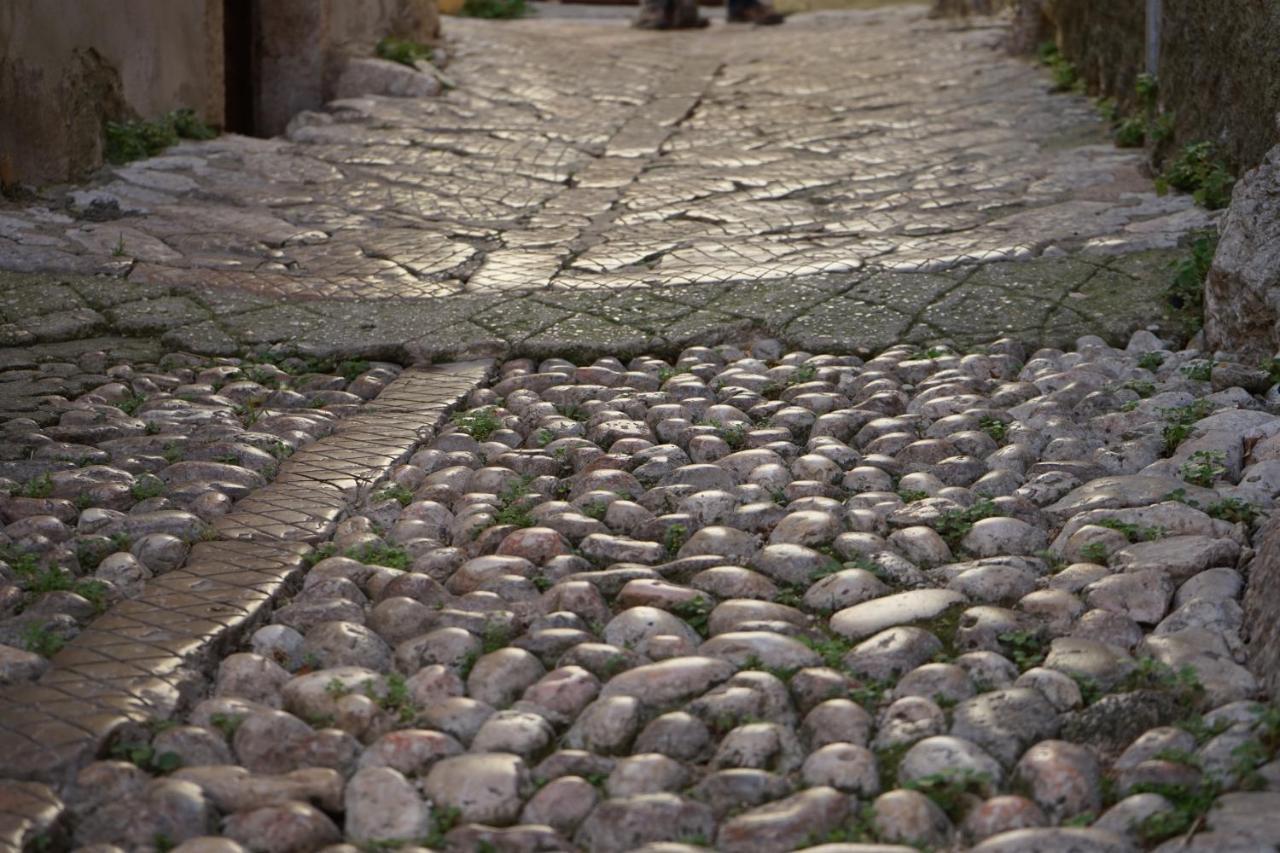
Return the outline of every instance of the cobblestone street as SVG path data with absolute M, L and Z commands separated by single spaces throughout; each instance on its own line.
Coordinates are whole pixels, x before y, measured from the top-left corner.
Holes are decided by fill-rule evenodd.
M 91 183 L 0 205 L 0 852 L 304 853 L 612 851 L 767 853 L 1274 851 L 1280 849 L 1280 724 L 1248 645 L 1272 591 L 1248 583 L 1280 485 L 1280 390 L 1276 367 L 1200 350 L 1164 296 L 1190 235 L 1217 222 L 1185 194 L 1156 194 L 1139 151 L 1116 149 L 1089 98 L 1055 91 L 1043 68 L 1005 53 L 997 19 L 929 20 L 921 7 L 798 14 L 780 28 L 714 26 L 695 33 L 645 33 L 625 26 L 626 9 L 554 7 L 512 23 L 448 18 L 447 90 L 438 98 L 356 97 L 296 117 L 282 139 L 223 136 L 101 171 Z
M 243 344 L 290 342 L 390 356 L 437 357 L 477 351 L 549 354 L 582 347 L 634 353 L 760 328 L 804 347 L 874 352 L 896 341 L 978 343 L 1007 332 L 1059 345 L 1091 331 L 1118 339 L 1159 319 L 1167 249 L 1207 217 L 1184 196 L 1157 197 L 1139 171 L 1141 154 L 1114 149 L 1086 98 L 1052 93 L 1044 71 L 998 51 L 1002 29 L 930 23 L 917 10 L 807 15 L 778 30 L 721 27 L 693 34 L 644 34 L 613 20 L 452 21 L 456 53 L 447 71 L 458 85 L 442 99 L 359 98 L 295 120 L 286 140 L 225 137 L 115 170 L 109 180 L 74 196 L 86 222 L 63 211 L 12 208 L 0 212 L 0 269 L 124 276 L 111 298 L 60 291 L 66 302 L 15 296 L 6 333 L 11 343 L 82 335 L 93 329 L 160 334 L 177 348 L 227 355 Z

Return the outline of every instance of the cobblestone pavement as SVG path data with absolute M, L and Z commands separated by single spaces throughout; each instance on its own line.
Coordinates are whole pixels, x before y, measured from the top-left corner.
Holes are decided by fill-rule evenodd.
M 910 12 L 805 16 L 780 29 L 659 35 L 630 32 L 610 13 L 589 21 L 453 22 L 455 90 L 440 100 L 357 99 L 297 120 L 287 140 L 215 139 L 116 170 L 58 210 L 10 204 L 0 218 L 0 564 L 0 850 L 166 851 L 579 851 L 905 853 L 913 849 L 998 851 L 1276 850 L 1280 836 L 1280 717 L 1248 669 L 1249 574 L 1257 537 L 1280 492 L 1280 390 L 1271 371 L 1187 349 L 1159 304 L 1180 236 L 1211 221 L 1184 198 L 1153 195 L 1134 156 L 1106 145 L 1084 99 L 1049 93 L 1040 71 L 994 51 L 998 27 L 951 28 Z
M 1133 328 L 1159 322 L 1167 252 L 1185 231 L 1208 221 L 1184 196 L 1157 197 L 1139 171 L 1140 155 L 1112 148 L 1085 98 L 1051 93 L 1041 70 L 999 52 L 1000 27 L 955 28 L 908 11 L 805 15 L 778 29 L 728 28 L 685 34 L 639 34 L 617 20 L 452 21 L 454 90 L 441 99 L 360 98 L 297 118 L 286 139 L 221 138 L 113 170 L 97 185 L 73 192 L 71 209 L 26 205 L 0 209 L 0 269 L 119 276 L 128 284 L 87 295 L 74 281 L 50 303 L 8 279 L 5 336 L 13 344 L 109 331 L 160 335 L 177 348 L 224 355 L 246 344 L 291 342 L 314 351 L 337 348 L 402 359 L 489 352 L 562 353 L 598 345 L 612 352 L 650 352 L 758 327 L 804 347 L 871 353 L 896 341 L 975 343 L 1005 332 L 1061 345 L 1088 331 L 1120 340 Z

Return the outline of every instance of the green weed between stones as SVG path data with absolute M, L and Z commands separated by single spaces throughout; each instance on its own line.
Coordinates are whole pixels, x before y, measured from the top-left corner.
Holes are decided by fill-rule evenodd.
M 1109 559 L 1109 553 L 1105 545 L 1100 542 L 1094 542 L 1085 546 L 1080 549 L 1079 556 L 1086 562 L 1107 566 Z
M 189 109 L 179 109 L 153 120 L 135 120 L 120 122 L 106 122 L 104 159 L 113 164 L 121 164 L 133 160 L 156 155 L 183 139 L 205 140 L 213 138 L 218 134 Z
M 1125 522 L 1115 518 L 1106 518 L 1095 522 L 1097 525 L 1121 532 L 1132 543 L 1154 541 L 1163 538 L 1167 532 L 1162 527 L 1156 526 L 1143 527 L 1132 523 Z
M 419 61 L 431 61 L 433 54 L 433 50 L 431 46 L 418 42 L 388 36 L 379 41 L 375 48 L 375 55 L 380 58 L 412 67 Z
M 1214 482 L 1227 474 L 1227 470 L 1222 463 L 1226 460 L 1223 451 L 1210 451 L 1206 450 L 1193 453 L 1189 460 L 1179 468 L 1182 478 L 1188 482 L 1201 487 L 1210 488 Z
M 460 13 L 464 16 L 491 19 L 511 19 L 529 16 L 533 11 L 525 0 L 465 0 Z
M 1045 660 L 1049 644 L 1049 637 L 1041 631 L 1026 630 L 1000 634 L 997 639 L 1005 648 L 1008 656 L 1022 672 L 1038 666 Z
M 54 488 L 51 477 L 48 473 L 44 473 L 26 482 L 14 492 L 14 496 L 37 499 L 44 499 L 51 496 Z
M 1165 356 L 1161 353 L 1156 351 L 1142 353 L 1137 362 L 1138 367 L 1154 372 L 1162 366 L 1165 360 Z
M 121 742 L 113 745 L 108 752 L 109 757 L 118 760 L 126 761 L 148 772 L 161 775 L 173 772 L 181 767 L 183 762 L 179 754 L 169 751 L 158 753 L 149 745 L 141 743 Z
M 1210 210 L 1222 209 L 1229 204 L 1235 179 L 1213 143 L 1206 141 L 1187 145 L 1172 158 L 1156 182 L 1157 193 L 1163 194 L 1172 189 L 1191 194 L 1197 204 Z
M 699 634 L 705 637 L 708 631 L 709 616 L 713 608 L 712 603 L 701 596 L 696 597 L 676 604 L 671 608 L 671 612 L 685 621 Z
M 1205 511 L 1209 515 L 1214 518 L 1232 523 L 1241 523 L 1252 526 L 1259 516 L 1259 510 L 1251 504 L 1238 498 L 1226 498 L 1209 505 Z
M 499 525 L 511 525 L 521 528 L 534 527 L 535 521 L 531 514 L 531 509 L 525 499 L 531 494 L 530 485 L 532 478 L 524 476 L 509 484 L 499 496 L 499 504 L 494 516 L 494 524 Z
M 1001 516 L 1000 512 L 992 500 L 980 500 L 968 508 L 946 511 L 935 521 L 935 530 L 947 543 L 953 551 L 959 548 L 960 542 L 972 530 L 974 523 L 987 518 Z
M 215 713 L 210 716 L 210 725 L 217 729 L 229 740 L 233 737 L 248 715 L 239 714 Z
M 341 555 L 369 565 L 378 565 L 401 570 L 407 569 L 411 561 L 407 552 L 402 547 L 370 544 L 353 547 L 346 550 Z M 339 556 L 339 550 L 331 543 L 323 543 L 303 558 L 304 564 L 309 568 L 330 557 Z
M 687 540 L 689 535 L 687 527 L 683 525 L 676 524 L 667 528 L 664 535 L 663 545 L 668 555 L 674 557 L 684 545 Z
M 1084 82 L 1080 77 L 1078 71 L 1072 62 L 1062 55 L 1055 43 L 1047 42 L 1039 46 L 1038 53 L 1038 58 L 1041 64 L 1048 68 L 1052 76 L 1054 84 L 1053 91 L 1060 92 L 1065 92 L 1069 91 L 1084 92 Z
M 984 416 L 979 420 L 979 428 L 998 443 L 1002 443 L 1006 438 L 1008 427 L 1004 422 L 992 417 Z
M 1207 382 L 1211 380 L 1213 364 L 1207 360 L 1196 360 L 1188 363 L 1181 368 L 1180 372 L 1187 378 L 1194 381 L 1202 381 Z
M 395 500 L 403 507 L 409 505 L 413 499 L 413 491 L 404 486 L 399 484 L 392 484 L 381 490 L 372 496 L 375 501 Z
M 65 647 L 66 639 L 50 630 L 46 625 L 32 624 L 23 629 L 21 635 L 21 640 L 23 648 L 28 651 L 46 657 L 50 657 Z
M 1204 780 L 1194 786 L 1150 783 L 1141 783 L 1134 786 L 1130 793 L 1157 793 L 1169 800 L 1173 807 L 1170 811 L 1159 811 L 1145 817 L 1136 827 L 1136 834 L 1145 845 L 1152 845 L 1173 837 L 1186 834 L 1201 822 L 1222 789 L 1214 780 Z
M 495 432 L 503 427 L 502 421 L 496 416 L 494 407 L 486 407 L 468 412 L 455 414 L 452 419 L 453 424 L 460 430 L 478 441 L 487 441 Z
M 1190 241 L 1188 255 L 1172 264 L 1173 279 L 1164 294 L 1165 302 L 1176 310 L 1186 323 L 1195 331 L 1202 326 L 1204 284 L 1212 263 L 1219 239 L 1217 231 L 1204 231 L 1194 236 Z
M 1183 441 L 1190 437 L 1195 423 L 1209 416 L 1214 410 L 1213 404 L 1205 400 L 1197 400 L 1188 405 L 1164 410 L 1163 415 L 1166 424 L 1162 431 L 1166 455 L 1172 454 Z
M 984 791 L 990 788 L 990 775 L 967 770 L 947 771 L 922 777 L 906 783 L 903 787 L 918 791 L 928 797 L 955 822 L 960 822 L 972 804 L 982 799 Z

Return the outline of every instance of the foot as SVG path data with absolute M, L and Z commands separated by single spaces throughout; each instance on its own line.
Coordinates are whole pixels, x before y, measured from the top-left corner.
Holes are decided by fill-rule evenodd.
M 760 2 L 758 2 L 727 16 L 727 22 L 732 23 L 748 23 L 763 26 L 779 25 L 785 21 L 786 16 L 775 11 L 772 7 Z

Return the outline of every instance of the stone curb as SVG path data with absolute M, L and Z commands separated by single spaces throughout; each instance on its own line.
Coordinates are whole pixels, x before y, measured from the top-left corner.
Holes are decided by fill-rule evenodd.
M 213 526 L 218 538 L 196 544 L 183 567 L 148 582 L 141 597 L 116 603 L 51 659 L 52 667 L 38 682 L 0 689 L 0 749 L 7 781 L 0 782 L 0 851 L 21 851 L 34 837 L 52 831 L 63 807 L 52 789 L 71 783 L 79 769 L 96 758 L 110 739 L 148 721 L 167 719 L 200 693 L 218 659 L 267 618 L 274 603 L 301 580 L 310 543 L 329 537 L 338 521 L 359 498 L 444 423 L 451 410 L 489 376 L 494 362 L 483 360 L 408 369 L 355 415 L 338 423 L 335 432 L 310 444 L 284 462 L 276 480 L 248 496 Z

